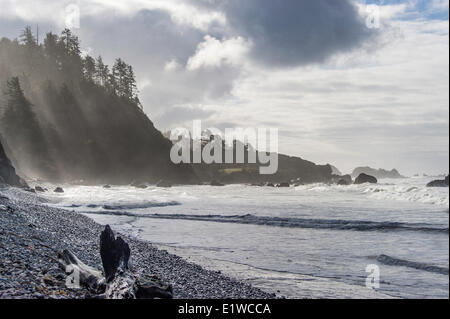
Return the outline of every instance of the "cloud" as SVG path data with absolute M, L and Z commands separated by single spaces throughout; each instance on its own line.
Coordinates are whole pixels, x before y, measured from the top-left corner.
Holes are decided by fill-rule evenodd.
M 27 0 L 18 1 L 0 0 L 0 36 L 17 37 L 25 25 L 39 23 L 40 30 L 58 32 L 63 27 L 65 4 L 76 2 L 80 4 L 81 28 L 76 30 L 82 41 L 83 49 L 90 48 L 93 56 L 101 54 L 109 65 L 118 56 L 134 66 L 145 111 L 158 128 L 164 131 L 176 126 L 190 127 L 193 119 L 202 119 L 205 127 L 280 127 L 280 152 L 300 156 L 316 162 L 331 162 L 345 172 L 362 165 L 400 169 L 406 175 L 429 169 L 436 173 L 448 170 L 448 114 L 449 110 L 448 49 L 448 1 L 402 0 L 145 0 L 116 1 L 96 0 L 63 1 Z M 380 4 L 381 30 L 367 29 L 365 22 L 366 8 L 363 4 Z
M 375 32 L 367 27 L 364 20 L 353 1 L 347 0 L 338 1 L 334 0 L 317 0 L 313 1 L 305 0 L 226 0 L 219 3 L 226 13 L 229 28 L 235 33 L 252 41 L 254 45 L 251 53 L 254 58 L 265 66 L 288 67 L 299 66 L 314 63 L 321 63 L 336 54 L 350 51 L 359 47 L 369 40 L 373 39 Z
M 201 120 L 207 119 L 215 113 L 214 111 L 205 109 L 200 106 L 176 106 L 172 107 L 167 111 L 155 116 L 154 120 L 164 127 L 170 128 L 181 127 L 186 127 L 186 124 L 190 121 L 202 119 Z M 190 128 L 189 126 L 186 128 Z
M 50 21 L 60 28 L 64 26 L 67 13 L 66 10 L 69 5 L 77 5 L 83 18 L 90 17 L 95 17 L 102 20 L 107 20 L 114 17 L 131 17 L 143 10 L 161 10 L 167 12 L 173 22 L 177 24 L 194 28 L 205 31 L 214 25 L 223 25 L 227 22 L 223 13 L 219 11 L 211 10 L 206 11 L 201 8 L 183 1 L 173 0 L 133 0 L 121 1 L 99 0 L 63 0 L 59 1 L 39 0 L 0 0 L 1 8 L 0 17 L 7 18 L 15 18 L 27 21 L 34 22 Z
M 240 63 L 251 47 L 251 43 L 250 43 L 241 37 L 237 37 L 229 39 L 225 39 L 221 41 L 208 35 L 204 37 L 204 41 L 198 45 L 195 55 L 190 58 L 187 63 L 187 70 L 195 70 L 202 67 L 209 68 L 218 68 L 225 64 L 230 65 L 236 65 Z

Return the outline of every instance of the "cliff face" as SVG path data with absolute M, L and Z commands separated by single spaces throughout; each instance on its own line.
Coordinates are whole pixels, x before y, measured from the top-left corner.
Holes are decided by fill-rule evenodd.
M 0 139 L 0 184 L 7 184 L 13 186 L 24 186 L 24 183 L 18 175 L 17 175 L 15 170 L 7 156 L 2 145 Z

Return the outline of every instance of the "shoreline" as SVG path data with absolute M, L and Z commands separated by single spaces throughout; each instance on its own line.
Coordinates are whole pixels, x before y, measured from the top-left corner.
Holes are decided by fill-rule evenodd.
M 0 298 L 63 299 L 74 299 L 95 298 L 85 289 L 67 289 L 65 285 L 66 275 L 58 266 L 57 253 L 68 248 L 86 264 L 100 270 L 102 266 L 99 251 L 99 236 L 104 227 L 85 215 L 43 205 L 44 200 L 36 195 L 15 188 L 7 187 L 0 190 Z M 163 281 L 172 285 L 175 299 L 265 299 L 276 298 L 275 294 L 267 293 L 244 282 L 222 275 L 219 271 L 207 270 L 178 256 L 159 249 L 150 242 L 140 240 L 126 234 L 118 233 L 130 245 L 131 251 L 130 267 L 136 272 L 146 276 L 156 276 Z

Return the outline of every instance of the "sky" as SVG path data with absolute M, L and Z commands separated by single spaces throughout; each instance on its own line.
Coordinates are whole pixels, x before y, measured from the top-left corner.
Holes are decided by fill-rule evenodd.
M 322 164 L 331 163 L 345 173 L 358 166 L 390 169 L 396 168 L 406 175 L 448 173 L 449 166 L 449 0 L 170 0 L 134 0 L 122 1 L 100 0 L 51 1 L 47 0 L 0 0 L 0 37 L 17 38 L 25 25 L 39 26 L 41 38 L 49 31 L 58 32 L 68 25 L 80 36 L 83 51 L 95 57 L 101 54 L 110 65 L 119 56 L 134 67 L 144 109 L 157 128 L 164 131 L 177 127 L 192 127 L 192 120 L 202 120 L 203 128 L 279 128 L 279 152 L 300 157 Z

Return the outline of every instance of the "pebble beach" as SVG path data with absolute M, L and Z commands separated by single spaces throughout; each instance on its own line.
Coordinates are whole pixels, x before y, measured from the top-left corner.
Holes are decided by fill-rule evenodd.
M 58 265 L 58 253 L 66 248 L 71 251 L 85 264 L 100 270 L 102 266 L 99 251 L 99 236 L 104 227 L 96 223 L 90 218 L 75 212 L 45 206 L 45 201 L 37 195 L 13 187 L 2 187 L 0 191 L 0 299 L 83 299 L 97 297 L 85 289 L 67 289 L 66 284 L 66 274 Z M 150 243 L 122 234 L 118 234 L 130 245 L 131 251 L 130 267 L 132 271 L 144 277 L 156 277 L 172 286 L 175 299 L 264 299 L 277 297 L 274 294 L 267 293 L 248 284 L 225 276 L 219 272 L 207 270 L 178 256 L 157 248 Z

